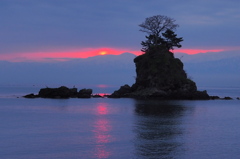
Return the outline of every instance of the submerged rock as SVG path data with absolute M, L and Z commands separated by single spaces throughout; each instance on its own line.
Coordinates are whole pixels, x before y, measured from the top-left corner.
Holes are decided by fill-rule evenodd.
M 40 97 L 38 95 L 34 95 L 33 93 L 29 94 L 26 95 L 22 97 L 26 98 L 35 98 Z
M 232 100 L 232 98 L 230 97 L 225 97 L 222 99 L 228 100 Z

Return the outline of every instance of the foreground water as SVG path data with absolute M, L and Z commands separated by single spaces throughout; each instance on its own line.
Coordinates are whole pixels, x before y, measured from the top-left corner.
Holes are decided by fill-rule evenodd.
M 110 99 L 106 98 L 78 99 L 32 99 L 16 98 L 16 96 L 31 89 L 13 88 L 16 94 L 14 96 L 11 91 L 4 93 L 0 91 L 0 158 L 9 159 L 36 159 L 47 158 L 51 159 L 105 158 L 174 158 L 214 159 L 225 158 L 237 159 L 240 155 L 240 100 L 181 101 L 136 100 L 132 99 Z M 217 92 L 225 96 L 224 92 L 231 93 L 229 96 L 238 96 L 239 89 L 212 89 L 212 93 Z

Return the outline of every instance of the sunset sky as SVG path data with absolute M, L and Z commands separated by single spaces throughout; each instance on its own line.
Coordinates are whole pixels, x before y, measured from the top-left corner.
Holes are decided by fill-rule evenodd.
M 181 49 L 175 50 L 175 52 L 182 52 L 190 54 L 240 50 L 240 38 L 239 34 L 240 22 L 240 12 L 239 8 L 240 4 L 240 0 L 187 0 L 183 1 L 175 0 L 153 0 L 149 1 L 129 0 L 90 0 L 86 1 L 82 0 L 0 0 L 0 60 L 13 61 L 13 62 L 24 61 L 39 61 L 47 59 L 65 60 L 69 58 L 84 58 L 99 55 L 113 54 L 116 55 L 126 52 L 134 53 L 136 55 L 141 54 L 141 41 L 145 39 L 145 34 L 139 31 L 139 24 L 143 22 L 146 18 L 155 15 L 165 15 L 175 19 L 176 23 L 180 25 L 176 33 L 185 40 Z

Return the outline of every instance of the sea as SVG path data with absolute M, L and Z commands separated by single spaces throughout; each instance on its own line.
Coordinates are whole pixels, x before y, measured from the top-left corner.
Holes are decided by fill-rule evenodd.
M 80 99 L 76 98 L 66 99 L 46 99 L 42 98 L 30 99 L 23 98 L 22 96 L 31 93 L 38 93 L 40 86 L 12 85 L 0 86 L 0 159 L 101 159 L 105 158 L 116 159 L 221 159 L 229 158 L 234 159 L 240 159 L 240 100 L 236 99 L 240 94 L 240 88 L 203 87 L 202 90 L 207 90 L 210 95 L 217 95 L 221 97 L 231 96 L 234 100 L 146 100 L 126 98 L 113 99 L 109 98 L 100 98 Z M 101 93 L 106 94 L 110 93 L 119 88 L 112 86 L 101 85 L 95 87 L 95 93 Z

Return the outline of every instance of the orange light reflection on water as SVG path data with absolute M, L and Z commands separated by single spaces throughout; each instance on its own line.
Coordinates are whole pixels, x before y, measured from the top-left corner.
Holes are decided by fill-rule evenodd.
M 97 120 L 95 124 L 95 129 L 94 133 L 95 135 L 96 143 L 99 144 L 109 143 L 111 140 L 111 135 L 109 133 L 111 129 L 111 127 L 109 123 L 110 122 L 105 119 L 99 119 L 101 120 Z
M 98 105 L 97 107 L 97 111 L 99 115 L 104 115 L 108 114 L 108 110 L 106 106 L 107 105 Z
M 105 103 L 98 103 L 96 109 L 96 114 L 97 118 L 93 126 L 94 129 L 93 130 L 95 141 L 95 149 L 94 156 L 97 158 L 108 158 L 112 154 L 110 150 L 109 151 L 106 145 L 114 140 L 115 139 L 111 136 L 110 131 L 112 131 L 112 127 L 111 123 L 107 117 L 106 119 L 106 115 L 110 114 L 109 113 L 108 105 Z

